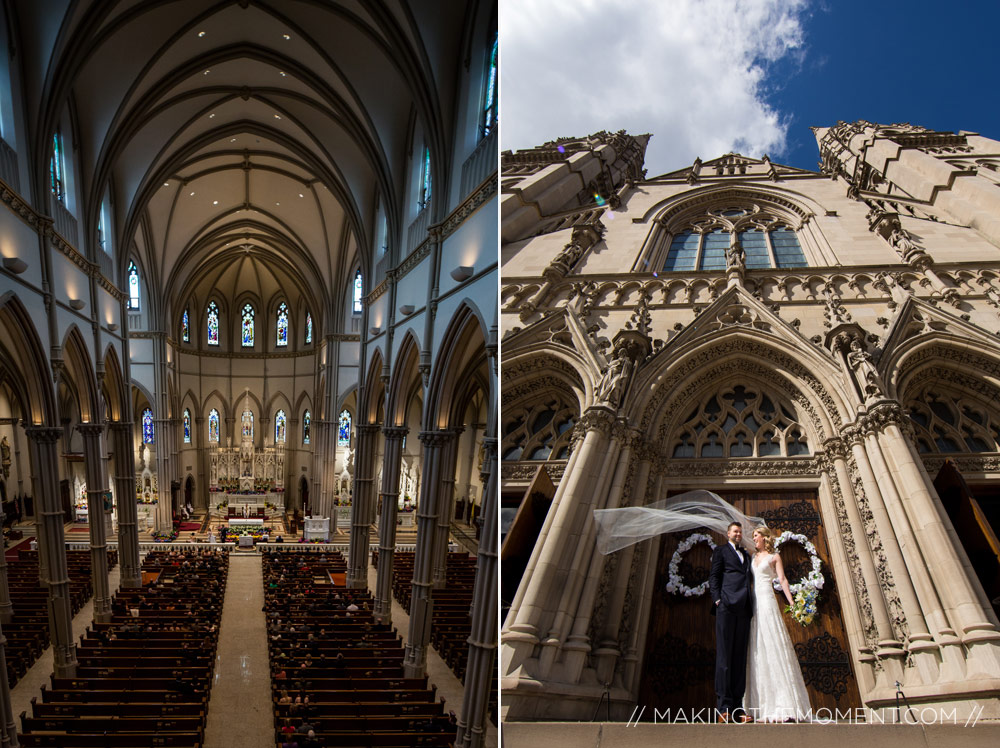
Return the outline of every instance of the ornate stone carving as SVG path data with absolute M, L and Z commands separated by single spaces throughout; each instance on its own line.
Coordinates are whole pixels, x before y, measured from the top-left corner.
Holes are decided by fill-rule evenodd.
M 773 509 L 760 511 L 759 516 L 765 520 L 769 526 L 781 530 L 789 530 L 793 532 L 806 535 L 809 539 L 815 539 L 822 520 L 811 502 L 801 501 Z M 786 575 L 790 579 L 795 579 L 806 574 L 797 576 L 786 569 Z
M 547 473 L 554 484 L 558 485 L 565 472 L 567 461 L 528 461 L 522 462 L 500 461 L 500 476 L 502 481 L 509 482 L 529 482 L 534 476 L 539 466 L 544 465 Z
M 612 359 L 599 382 L 595 391 L 595 400 L 600 403 L 604 403 L 615 408 L 620 406 L 635 366 L 628 355 L 627 348 L 623 345 L 618 345 L 615 350 Z

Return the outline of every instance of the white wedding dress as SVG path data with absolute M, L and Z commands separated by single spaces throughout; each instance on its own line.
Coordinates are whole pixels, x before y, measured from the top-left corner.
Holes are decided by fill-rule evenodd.
M 774 566 L 775 554 L 758 554 L 752 561 L 754 584 L 755 606 L 750 628 L 744 706 L 757 721 L 785 721 L 791 719 L 801 721 L 809 719 L 809 700 L 800 667 L 771 585 L 776 577 Z

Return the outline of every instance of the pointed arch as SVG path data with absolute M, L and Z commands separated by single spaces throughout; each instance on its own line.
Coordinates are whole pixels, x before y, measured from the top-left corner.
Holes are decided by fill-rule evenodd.
M 365 383 L 365 389 L 359 393 L 358 412 L 356 416 L 356 423 L 377 424 L 382 422 L 385 394 L 385 386 L 382 380 L 383 357 L 380 348 L 376 350 L 369 363 Z M 336 412 L 338 418 L 342 407 Z
M 89 352 L 78 327 L 74 324 L 68 328 L 62 343 L 63 357 L 63 373 L 68 380 L 67 386 L 77 399 L 81 422 L 101 422 L 102 412 L 96 377 Z
M 433 367 L 425 403 L 424 428 L 428 430 L 443 429 L 462 422 L 463 413 L 472 387 L 475 383 L 487 394 L 489 402 L 496 402 L 489 376 L 484 379 L 477 373 L 487 365 L 486 344 L 488 333 L 481 314 L 470 299 L 463 299 L 450 321 L 441 342 L 437 358 Z
M 422 390 L 422 380 L 419 370 L 420 344 L 412 330 L 408 330 L 397 352 L 393 373 L 390 379 L 386 408 L 385 421 L 387 425 L 401 426 L 406 424 L 408 406 L 414 395 Z
M 112 421 L 123 421 L 123 415 L 127 413 L 128 402 L 123 373 L 116 347 L 109 342 L 103 357 L 103 386 L 105 397 L 109 410 L 109 416 Z
M 20 401 L 23 419 L 28 423 L 36 425 L 53 425 L 57 424 L 54 389 L 50 385 L 51 379 L 49 365 L 31 315 L 14 292 L 9 291 L 0 296 L 0 360 Z

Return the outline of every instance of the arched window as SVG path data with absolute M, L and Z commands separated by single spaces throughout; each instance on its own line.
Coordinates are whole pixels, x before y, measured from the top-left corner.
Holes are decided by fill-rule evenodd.
M 182 340 L 185 343 L 190 341 L 189 311 L 185 309 L 182 316 L 182 336 L 181 334 Z
M 711 210 L 703 217 L 690 222 L 688 226 L 673 232 L 662 271 L 724 271 L 727 266 L 727 252 L 733 245 L 742 249 L 746 269 L 806 267 L 807 263 L 796 233 L 779 219 L 757 208 L 751 209 L 734 207 L 722 210 Z
M 191 418 L 189 409 L 185 409 L 183 412 L 183 443 L 191 443 Z
M 207 312 L 207 341 L 209 345 L 219 346 L 219 311 L 216 303 L 213 301 L 208 305 Z
M 106 203 L 102 202 L 98 218 L 98 243 L 102 250 L 108 255 L 112 255 L 112 246 L 108 234 L 107 207 Z
M 531 460 L 560 460 L 568 458 L 571 447 L 572 430 L 578 418 L 578 406 L 553 393 L 524 407 L 505 410 L 506 421 L 503 426 L 502 446 L 503 452 L 502 459 L 508 461 Z
M 209 430 L 208 435 L 210 443 L 219 443 L 220 430 L 219 415 L 218 410 L 213 408 L 209 413 L 208 426 Z
M 362 312 L 362 276 L 360 268 L 356 272 L 354 279 L 353 292 L 353 313 L 358 314 Z
M 143 412 L 141 420 L 142 425 L 143 443 L 148 444 L 154 444 L 154 432 L 153 415 L 150 408 L 146 408 Z
M 495 35 L 487 66 L 486 81 L 482 123 L 482 137 L 488 136 L 497 123 L 497 92 L 496 88 L 497 74 L 498 37 Z
M 349 411 L 345 409 L 341 413 L 339 417 L 338 440 L 338 446 L 344 447 L 349 446 L 350 442 L 351 426 L 351 415 Z
M 428 205 L 431 198 L 431 161 L 429 148 L 425 146 L 423 150 L 423 156 L 421 164 L 421 197 L 418 206 L 422 209 Z
M 243 307 L 242 314 L 242 347 L 251 349 L 254 345 L 254 321 L 255 311 L 252 304 L 248 303 Z
M 303 418 L 303 430 L 302 443 L 305 445 L 311 444 L 310 443 L 311 414 L 309 410 L 305 410 Z
M 995 452 L 1000 451 L 1000 418 L 989 408 L 975 398 L 960 392 L 952 392 L 936 382 L 922 388 L 919 392 L 909 398 L 906 409 L 914 426 L 914 436 L 919 453 Z
M 53 134 L 52 149 L 50 160 L 50 186 L 53 196 L 61 203 L 65 203 L 65 180 L 64 165 L 63 142 L 61 132 L 57 131 Z
M 289 315 L 287 305 L 283 302 L 278 306 L 276 329 L 276 346 L 287 346 L 288 342 L 288 319 Z
M 312 344 L 313 340 L 313 323 L 311 313 L 307 312 L 305 322 L 305 344 Z
M 700 404 L 693 409 L 681 427 L 679 435 L 672 442 L 670 453 L 673 458 L 719 458 L 792 457 L 812 454 L 807 439 L 792 405 L 757 389 L 742 384 L 723 388 L 702 398 Z
M 254 413 L 248 408 L 243 411 L 242 418 L 242 436 L 252 438 L 254 434 Z
M 140 308 L 140 293 L 139 276 L 137 267 L 134 261 L 130 261 L 127 270 L 127 278 L 129 293 L 129 298 L 127 308 L 131 311 L 138 311 Z
M 286 439 L 286 413 L 282 410 L 278 410 L 275 419 L 275 443 L 284 443 Z

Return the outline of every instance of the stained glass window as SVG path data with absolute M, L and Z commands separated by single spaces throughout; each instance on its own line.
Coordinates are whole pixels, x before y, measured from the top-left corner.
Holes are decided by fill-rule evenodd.
M 431 165 L 429 148 L 425 147 L 422 168 L 422 184 L 420 206 L 422 209 L 429 203 L 431 196 Z
M 219 346 L 219 311 L 216 303 L 213 301 L 208 305 L 207 320 L 207 341 L 209 345 Z
M 219 429 L 220 425 L 219 420 L 219 414 L 217 410 L 213 408 L 209 414 L 209 443 L 219 443 Z
M 310 411 L 306 410 L 303 417 L 303 444 L 306 445 L 310 444 L 310 438 L 311 416 Z
M 350 442 L 351 424 L 351 414 L 346 409 L 341 412 L 339 419 L 338 442 L 338 446 L 349 446 Z
M 288 342 L 288 306 L 283 302 L 278 306 L 277 319 L 277 324 L 276 328 L 277 332 L 276 346 L 287 346 Z
M 355 274 L 353 290 L 353 313 L 362 313 L 362 276 L 361 271 L 359 268 Z
M 248 409 L 243 411 L 242 422 L 242 435 L 247 436 L 252 438 L 254 433 L 254 416 L 252 411 Z
M 247 347 L 252 348 L 254 345 L 254 318 L 255 312 L 253 306 L 248 302 L 244 307 L 242 313 L 242 347 Z
M 187 309 L 185 309 L 182 316 L 182 342 L 189 342 L 190 338 L 189 313 Z
M 306 316 L 305 325 L 305 344 L 312 344 L 313 340 L 313 323 L 311 313 L 307 312 Z
M 59 202 L 65 202 L 65 190 L 64 161 L 61 132 L 56 131 L 53 135 L 53 146 L 50 161 L 50 182 L 51 192 Z
M 184 443 L 191 443 L 191 418 L 189 409 L 185 409 L 183 413 L 183 439 Z
M 282 410 L 278 410 L 275 419 L 275 443 L 281 442 L 285 442 L 286 438 L 286 413 Z
M 140 307 L 139 276 L 136 264 L 132 261 L 130 261 L 127 272 L 129 295 L 128 310 L 138 311 Z
M 142 421 L 143 443 L 150 444 L 154 443 L 154 434 L 153 415 L 150 408 L 146 408 L 143 412 L 141 421 Z
M 491 51 L 487 73 L 483 117 L 483 137 L 488 136 L 497 122 L 497 98 L 496 93 L 498 40 L 495 35 Z
M 98 224 L 97 228 L 98 236 L 98 243 L 103 251 L 107 252 L 107 249 L 105 241 L 104 214 L 104 207 L 103 203 L 98 218 Z

